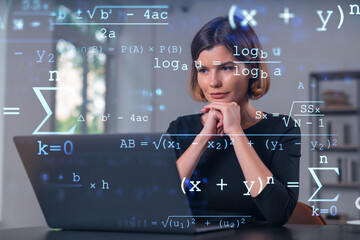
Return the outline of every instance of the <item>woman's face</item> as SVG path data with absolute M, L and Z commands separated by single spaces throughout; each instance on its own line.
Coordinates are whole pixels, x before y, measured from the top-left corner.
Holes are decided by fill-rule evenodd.
M 244 67 L 245 69 L 245 64 L 241 63 L 233 63 L 233 61 L 238 61 L 226 47 L 222 45 L 217 45 L 209 50 L 205 50 L 201 52 L 197 60 L 197 65 L 202 65 L 197 68 L 197 75 L 198 83 L 204 94 L 206 99 L 210 102 L 236 102 L 239 104 L 248 99 L 247 93 L 248 87 L 249 77 L 241 74 Z M 237 71 L 235 66 L 237 66 Z

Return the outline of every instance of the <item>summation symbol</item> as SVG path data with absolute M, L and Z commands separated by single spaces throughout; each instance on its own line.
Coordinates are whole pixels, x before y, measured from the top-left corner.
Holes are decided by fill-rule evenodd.
M 334 167 L 309 167 L 309 170 L 316 183 L 318 187 L 317 189 L 309 199 L 308 201 L 317 202 L 337 202 L 340 194 L 337 194 L 334 198 L 330 198 L 324 199 L 314 198 L 317 193 L 319 192 L 322 187 L 322 184 L 319 179 L 315 172 L 315 170 L 331 171 L 335 171 L 339 176 L 339 169 Z M 337 213 L 337 207 L 334 205 L 329 208 L 331 209 L 320 209 L 313 206 L 312 207 L 313 213 L 312 211 L 312 216 L 318 216 L 321 214 L 326 214 L 330 213 L 330 215 L 335 216 Z M 321 154 L 319 164 L 328 164 L 328 161 L 327 156 Z
M 314 198 L 317 193 L 319 192 L 322 187 L 323 186 L 318 177 L 315 171 L 335 171 L 337 175 L 340 175 L 338 167 L 310 167 L 308 168 L 314 180 L 318 187 L 317 189 L 309 199 L 308 201 L 321 202 L 334 202 L 338 201 L 339 195 L 341 194 L 337 194 L 334 198 L 320 199 L 316 199 Z M 323 155 L 324 156 L 320 156 L 320 164 L 328 164 L 327 156 Z
M 53 113 L 44 96 L 42 92 L 43 91 L 74 91 L 74 89 L 72 88 L 60 87 L 33 87 L 35 94 L 39 100 L 44 109 L 46 113 L 47 114 L 43 120 L 34 131 L 32 134 L 36 135 L 43 134 L 58 134 L 56 135 L 65 134 L 72 134 L 75 132 L 76 124 L 74 124 L 72 128 L 67 132 L 45 132 L 39 131 L 46 121 L 50 118 Z M 4 110 L 3 114 L 6 115 L 16 115 L 20 114 L 19 110 L 21 109 L 17 107 L 13 107 L 11 108 L 6 108 L 2 109 Z M 59 72 L 56 70 L 49 70 L 49 75 L 50 73 L 49 80 L 50 82 L 59 80 Z M 35 61 L 40 64 L 46 52 L 44 49 L 40 54 L 40 50 L 36 50 L 37 54 L 38 54 L 39 60 Z M 53 62 L 54 54 L 50 53 L 51 54 L 48 54 L 49 59 L 48 62 Z M 24 53 L 20 52 L 15 52 L 16 55 L 21 55 Z
M 33 89 L 40 102 L 45 110 L 45 112 L 48 114 L 38 126 L 33 133 L 34 135 L 37 134 L 52 134 L 56 135 L 67 134 L 72 134 L 75 132 L 76 124 L 67 132 L 41 132 L 39 131 L 40 129 L 50 117 L 53 113 L 45 99 L 41 91 L 43 90 L 52 91 L 62 90 L 69 91 L 69 90 L 74 91 L 74 89 L 73 88 L 53 87 L 33 87 Z

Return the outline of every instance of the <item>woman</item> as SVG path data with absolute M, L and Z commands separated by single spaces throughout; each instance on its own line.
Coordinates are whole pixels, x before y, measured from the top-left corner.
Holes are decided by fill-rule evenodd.
M 173 138 L 180 143 L 181 148 L 177 153 L 177 166 L 181 179 L 185 178 L 200 182 L 195 189 L 190 189 L 193 196 L 191 203 L 193 208 L 197 203 L 205 204 L 206 209 L 237 212 L 265 220 L 272 225 L 281 225 L 286 223 L 295 208 L 298 197 L 298 188 L 287 187 L 287 182 L 299 182 L 299 172 L 300 146 L 294 143 L 300 143 L 300 129 L 295 127 L 292 118 L 288 125 L 284 125 L 283 116 L 276 117 L 258 110 L 250 103 L 249 99 L 258 99 L 268 91 L 270 82 L 267 65 L 258 61 L 267 61 L 260 58 L 261 45 L 253 29 L 249 26 L 240 26 L 241 19 L 235 17 L 236 29 L 232 29 L 227 18 L 219 17 L 209 22 L 197 33 L 192 42 L 191 49 L 193 62 L 189 86 L 191 96 L 197 101 L 210 102 L 200 111 L 203 113 L 180 117 L 171 123 L 167 133 L 174 134 Z M 190 134 L 182 139 L 181 134 Z M 229 135 L 222 138 L 218 138 L 224 134 Z

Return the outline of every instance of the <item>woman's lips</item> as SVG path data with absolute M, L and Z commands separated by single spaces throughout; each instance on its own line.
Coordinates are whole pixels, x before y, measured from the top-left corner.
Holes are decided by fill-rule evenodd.
M 229 93 L 212 93 L 210 94 L 212 98 L 219 99 L 223 98 Z

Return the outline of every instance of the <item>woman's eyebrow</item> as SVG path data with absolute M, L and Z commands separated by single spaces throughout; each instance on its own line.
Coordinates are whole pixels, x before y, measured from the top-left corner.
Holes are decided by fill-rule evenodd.
M 207 68 L 207 66 L 201 64 L 201 65 L 196 68 Z
M 228 61 L 223 63 L 220 62 L 222 61 L 213 61 L 213 64 L 211 65 L 218 66 L 224 66 L 230 64 L 234 65 L 236 64 L 232 61 Z M 196 68 L 208 68 L 208 67 L 202 64 L 201 65 Z
M 219 61 L 213 61 L 213 65 L 224 66 L 230 64 L 236 64 L 232 61 L 230 61 L 222 63 Z

